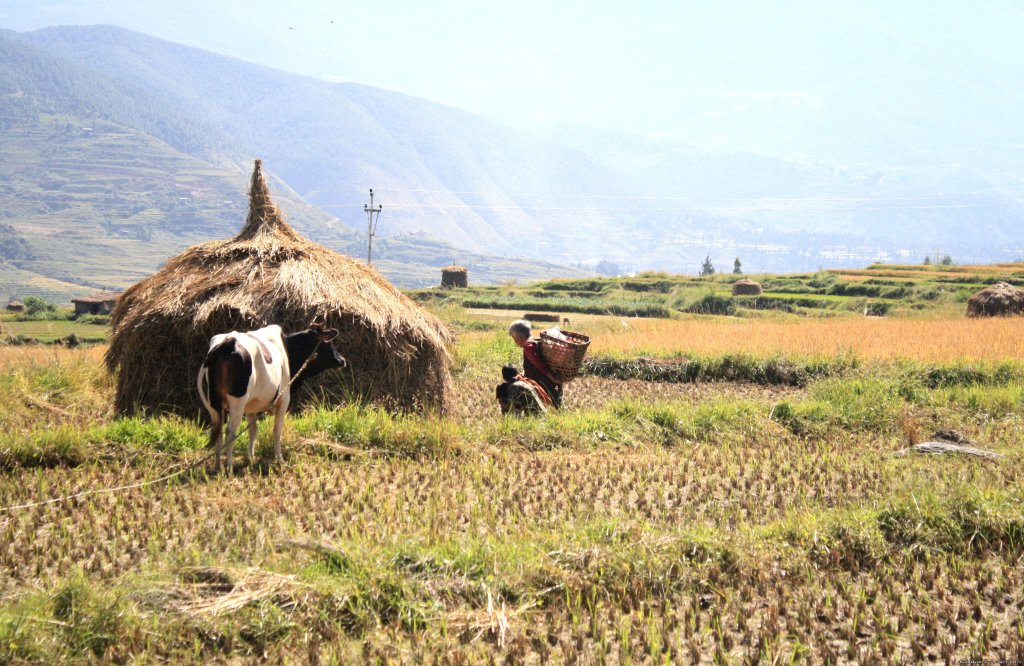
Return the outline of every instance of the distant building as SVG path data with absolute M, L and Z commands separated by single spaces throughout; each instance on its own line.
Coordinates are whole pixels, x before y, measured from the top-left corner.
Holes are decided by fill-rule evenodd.
M 120 292 L 102 292 L 100 293 L 88 296 L 78 297 L 71 299 L 75 307 L 75 312 L 76 316 L 86 314 L 110 314 L 114 308 L 117 298 L 120 296 Z
M 27 307 L 21 302 L 16 300 L 12 300 L 7 304 L 6 308 L 9 312 L 14 313 L 23 313 Z

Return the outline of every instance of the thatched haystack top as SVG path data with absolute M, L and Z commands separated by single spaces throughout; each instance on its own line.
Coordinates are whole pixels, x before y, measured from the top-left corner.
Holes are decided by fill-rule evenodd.
M 250 192 L 250 211 L 243 229 L 232 240 L 207 242 L 190 248 L 169 260 L 159 272 L 128 289 L 122 298 L 123 304 L 115 313 L 119 323 L 128 324 L 134 316 L 159 314 L 174 318 L 186 317 L 200 325 L 220 310 L 235 310 L 241 317 L 259 320 L 270 302 L 285 300 L 292 307 L 308 311 L 311 316 L 332 313 L 357 314 L 380 335 L 389 336 L 406 329 L 427 341 L 443 345 L 449 335 L 443 324 L 417 306 L 373 269 L 304 238 L 286 223 L 277 207 L 270 199 L 260 160 L 256 160 Z
M 447 288 L 463 288 L 468 287 L 468 273 L 467 268 L 453 264 L 442 269 L 442 277 L 441 286 Z
M 1024 315 L 1024 290 L 1004 282 L 999 282 L 979 292 L 970 298 L 967 303 L 967 317 L 1003 316 Z
M 211 335 L 232 330 L 246 330 L 276 322 L 288 332 L 302 329 L 315 317 L 342 331 L 336 343 L 351 364 L 347 388 L 405 407 L 436 405 L 443 407 L 450 396 L 447 346 L 453 337 L 442 322 L 416 305 L 373 269 L 302 237 L 286 223 L 270 196 L 260 160 L 256 161 L 251 183 L 249 215 L 240 233 L 228 241 L 213 241 L 194 246 L 167 261 L 159 271 L 124 291 L 112 316 L 113 338 L 106 357 L 109 368 L 119 371 L 118 410 L 132 412 L 136 405 L 151 408 L 171 406 L 179 411 L 199 410 L 193 383 Z M 188 370 L 170 377 L 158 368 L 178 364 L 182 351 L 189 355 Z M 160 359 L 160 349 L 170 351 L 177 347 L 177 357 Z M 171 393 L 187 391 L 188 400 L 178 400 Z
M 744 278 L 732 284 L 732 295 L 759 295 L 763 294 L 763 289 L 759 283 L 750 279 Z
M 103 291 L 99 293 L 71 298 L 71 303 L 78 303 L 93 304 L 115 302 L 122 292 Z

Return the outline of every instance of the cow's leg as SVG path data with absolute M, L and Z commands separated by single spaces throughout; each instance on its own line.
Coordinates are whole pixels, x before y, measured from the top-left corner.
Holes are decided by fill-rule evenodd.
M 275 459 L 275 463 L 279 464 L 283 462 L 281 447 L 281 439 L 285 416 L 289 402 L 289 395 L 286 391 L 280 398 L 274 413 L 274 421 L 273 432 Z
M 226 457 L 226 465 L 229 474 L 233 473 L 233 453 L 236 436 L 242 420 L 243 414 L 240 408 L 236 413 L 233 409 L 229 414 L 228 430 L 225 445 L 227 446 Z
M 258 424 L 257 423 L 257 415 L 252 414 L 247 416 L 248 422 L 248 461 L 250 466 L 252 466 L 254 459 L 255 442 L 257 437 Z
M 197 376 L 197 389 L 202 403 L 210 418 L 210 437 L 208 446 L 213 449 L 214 469 L 219 469 L 220 463 L 220 450 L 223 434 L 224 422 L 223 415 L 219 408 L 214 408 L 211 403 L 211 395 L 209 387 L 209 370 L 204 366 L 200 370 Z

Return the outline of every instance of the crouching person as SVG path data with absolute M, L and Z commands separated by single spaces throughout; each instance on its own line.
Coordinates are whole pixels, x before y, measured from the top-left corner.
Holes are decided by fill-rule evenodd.
M 502 367 L 502 376 L 504 381 L 496 387 L 496 396 L 503 415 L 512 414 L 517 416 L 545 414 L 552 405 L 552 400 L 542 386 L 520 374 L 516 366 L 509 364 Z

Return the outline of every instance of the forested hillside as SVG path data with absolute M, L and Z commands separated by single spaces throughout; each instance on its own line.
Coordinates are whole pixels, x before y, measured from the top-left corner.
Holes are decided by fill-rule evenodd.
M 155 269 L 165 259 L 190 244 L 233 235 L 246 217 L 246 189 L 253 154 L 238 138 L 246 134 L 235 125 L 226 130 L 209 121 L 199 107 L 181 103 L 178 90 L 156 90 L 136 82 L 112 78 L 90 67 L 86 57 L 53 55 L 6 31 L 0 33 L 0 125 L 5 133 L 0 152 L 0 300 L 36 295 L 60 301 L 93 289 L 122 288 Z M 440 240 L 391 238 L 378 242 L 378 265 L 386 274 L 408 286 L 424 286 L 439 280 L 438 267 L 459 260 L 474 265 L 476 280 L 498 280 L 569 273 L 573 271 L 542 262 L 497 260 L 456 248 Z M 283 179 L 274 179 L 275 198 L 295 227 L 312 239 L 361 258 L 365 251 L 365 239 L 332 215 L 308 205 Z
M 560 215 L 556 224 L 546 224 L 550 218 L 511 193 L 572 192 L 579 195 L 626 194 L 632 187 L 622 175 L 599 165 L 588 156 L 443 105 L 367 86 L 331 83 L 290 74 L 158 40 L 111 26 L 51 28 L 23 35 L 32 44 L 81 63 L 125 85 L 143 88 L 170 108 L 182 109 L 214 126 L 245 152 L 259 155 L 305 199 L 354 226 L 362 219 L 362 202 L 369 187 L 388 192 L 388 230 L 400 232 L 427 230 L 430 235 L 473 251 L 567 259 L 583 234 L 591 235 L 594 251 L 611 250 L 627 241 L 627 233 L 618 229 L 609 215 Z

